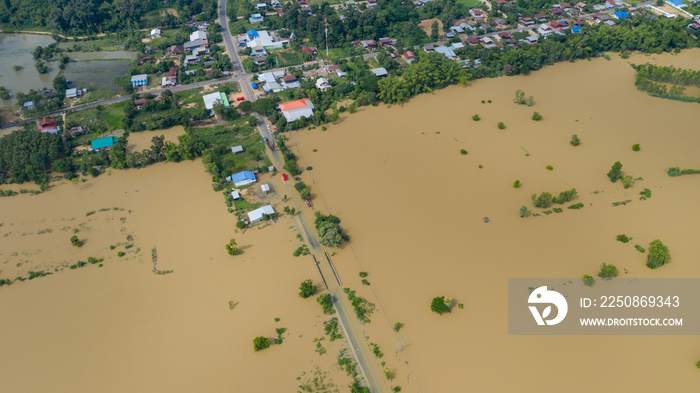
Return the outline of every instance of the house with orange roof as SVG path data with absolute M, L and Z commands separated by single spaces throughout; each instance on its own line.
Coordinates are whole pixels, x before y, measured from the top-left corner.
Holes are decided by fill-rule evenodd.
M 286 119 L 288 123 L 299 119 L 303 117 L 305 118 L 309 118 L 313 116 L 313 110 L 314 106 L 312 102 L 308 98 L 304 98 L 298 100 L 290 101 L 279 104 L 280 111 Z

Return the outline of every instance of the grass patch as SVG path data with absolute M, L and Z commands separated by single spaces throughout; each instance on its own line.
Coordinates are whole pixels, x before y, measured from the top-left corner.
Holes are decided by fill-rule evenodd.
M 634 246 L 636 250 L 640 252 L 641 253 L 645 253 L 645 248 L 637 244 L 634 245 Z

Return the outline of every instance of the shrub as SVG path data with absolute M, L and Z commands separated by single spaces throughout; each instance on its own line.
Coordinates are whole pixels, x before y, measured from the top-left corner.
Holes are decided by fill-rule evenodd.
M 305 189 L 307 189 L 307 188 L 306 184 L 302 181 L 299 181 L 294 184 L 294 188 L 299 192 L 300 192 Z
M 640 144 L 633 144 L 632 149 L 632 150 L 636 152 L 636 151 L 640 151 Z
M 533 206 L 539 208 L 547 208 L 551 205 L 553 201 L 553 197 L 551 193 L 547 192 L 542 192 L 539 197 L 534 194 L 531 197 L 532 203 L 533 201 Z
M 618 180 L 622 178 L 622 170 L 621 172 L 622 165 L 620 161 L 616 161 L 612 166 L 610 171 L 606 174 L 610 179 L 610 181 L 614 183 Z
M 359 273 L 359 277 L 364 278 L 368 276 L 368 273 L 363 271 L 362 271 L 360 272 Z
M 646 251 L 645 248 L 637 244 L 634 245 L 635 249 L 641 253 L 644 253 Z
M 379 358 L 380 358 L 384 355 L 383 354 L 379 348 L 377 344 L 373 343 L 369 344 L 373 347 L 373 353 Z
M 700 368 L 700 359 L 697 363 L 696 361 L 696 366 L 699 370 Z
M 299 247 L 293 252 L 293 256 L 296 257 L 300 256 L 301 255 L 309 255 L 310 251 L 306 245 L 303 245 Z
M 300 291 L 299 296 L 303 298 L 307 298 L 317 293 L 317 287 L 312 283 L 314 282 L 310 279 L 303 281 L 300 285 Z
M 70 239 L 72 245 L 79 247 L 82 247 L 83 243 L 76 235 L 73 235 Z
M 580 209 L 584 207 L 584 204 L 582 203 L 579 203 L 575 204 L 568 206 L 568 209 Z
M 479 164 L 478 167 L 478 168 L 482 169 L 480 168 L 483 168 L 483 165 Z
M 474 121 L 478 121 L 480 120 L 480 116 L 478 114 L 474 114 L 472 117 L 472 118 Z
M 503 122 L 499 122 L 497 125 L 497 128 L 500 129 L 504 129 L 506 128 L 504 123 Z
M 394 329 L 396 332 L 400 332 L 399 331 L 404 325 L 403 323 L 399 322 L 398 322 L 394 324 Z
M 122 251 L 118 251 L 117 255 L 119 256 L 117 257 L 121 257 L 125 255 L 126 254 Z
M 665 264 L 670 262 L 670 254 L 668 250 L 667 246 L 664 245 L 660 239 L 655 239 L 650 243 L 648 248 L 649 252 L 647 255 L 647 261 L 646 265 L 651 269 L 654 269 L 664 265 Z
M 538 112 L 534 112 L 532 116 L 532 120 L 537 121 L 538 121 L 542 120 L 543 116 Z
M 553 170 L 553 166 L 551 165 L 547 165 L 546 168 L 547 170 L 551 171 Z
M 560 204 L 562 204 L 571 201 L 577 194 L 577 192 L 575 188 L 570 190 L 560 192 L 558 196 L 553 198 L 553 202 Z
M 634 184 L 633 176 L 631 175 L 624 175 L 621 180 L 622 183 L 624 188 L 626 189 L 630 187 Z
M 332 298 L 330 294 L 326 293 L 324 293 L 317 298 L 317 302 L 321 305 L 324 314 L 334 314 L 335 312 L 332 305 Z
M 269 348 L 270 345 L 268 337 L 260 336 L 253 339 L 254 346 L 254 351 L 259 351 L 264 349 Z
M 581 142 L 580 141 L 580 140 L 575 133 L 571 138 L 570 143 L 573 146 L 579 146 Z
M 246 227 L 246 225 L 244 221 L 239 220 L 238 222 L 237 220 L 236 226 L 238 229 L 242 229 Z
M 521 206 L 519 210 L 519 215 L 520 213 L 521 218 L 526 216 L 529 212 L 528 208 L 527 207 L 523 205 L 524 206 Z
M 431 305 L 431 310 L 441 315 L 444 313 L 449 313 L 451 312 L 451 308 L 446 304 L 446 300 L 444 296 L 439 296 L 441 297 L 436 297 L 432 300 Z
M 643 198 L 646 199 L 651 197 L 651 191 L 649 189 L 645 188 L 644 190 L 639 193 L 642 197 L 639 199 Z
M 467 150 L 463 149 L 461 149 L 460 152 L 461 155 L 466 155 L 468 154 Z
M 629 242 L 632 239 L 630 238 L 624 234 L 619 234 L 621 235 L 617 235 L 616 240 L 620 242 L 625 243 Z
M 591 287 L 594 285 L 595 281 L 595 280 L 592 276 L 588 275 L 583 275 L 583 281 L 584 285 Z
M 615 277 L 619 275 L 618 270 L 615 265 L 603 263 L 601 266 L 600 270 L 598 273 L 598 277 L 602 278 L 603 279 L 610 279 Z
M 519 180 L 517 180 L 513 183 L 513 187 L 515 188 L 519 188 L 520 186 L 521 185 Z
M 240 254 L 240 250 L 237 247 L 237 242 L 232 238 L 229 243 L 225 245 L 225 247 L 228 253 L 233 256 Z
M 310 191 L 307 189 L 303 189 L 300 193 L 300 197 L 303 199 L 310 199 L 311 197 Z

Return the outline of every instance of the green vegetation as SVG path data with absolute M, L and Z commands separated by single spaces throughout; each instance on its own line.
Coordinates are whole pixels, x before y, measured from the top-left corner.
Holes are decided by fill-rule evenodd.
M 254 346 L 254 351 L 259 351 L 264 349 L 269 348 L 270 344 L 269 340 L 267 337 L 261 336 L 257 336 L 259 337 L 254 338 L 253 342 Z
M 404 324 L 400 322 L 396 322 L 393 327 L 396 332 L 399 332 L 400 330 L 404 325 Z
M 306 245 L 305 244 L 300 246 L 293 252 L 293 256 L 295 257 L 299 257 L 301 255 L 309 255 L 310 253 L 310 251 Z
M 622 183 L 624 188 L 626 189 L 630 187 L 634 184 L 634 179 L 632 175 L 623 175 L 622 179 L 621 180 Z
M 697 363 L 696 361 L 696 366 L 699 370 L 700 368 L 700 359 Z
M 467 150 L 463 149 L 461 149 L 460 152 L 461 155 L 466 155 L 468 154 Z
M 532 116 L 532 120 L 537 121 L 539 121 L 543 119 L 543 116 L 538 112 L 534 112 Z
M 317 301 L 321 306 L 324 314 L 333 314 L 335 313 L 335 309 L 333 307 L 332 303 L 333 303 L 331 295 L 327 293 L 325 293 L 318 296 Z
M 62 147 L 60 135 L 48 133 L 40 133 L 33 131 L 19 130 L 0 138 L 0 179 L 4 180 L 7 176 L 12 182 L 21 183 L 27 181 L 34 181 L 43 187 L 48 184 L 48 171 L 58 162 L 62 161 L 65 153 Z
M 122 257 L 126 254 L 122 251 L 118 251 L 117 255 L 118 257 Z
M 441 315 L 445 313 L 449 313 L 451 312 L 451 308 L 448 304 L 447 298 L 443 296 L 439 296 L 434 298 L 431 303 L 431 310 Z
M 668 247 L 664 245 L 660 239 L 655 239 L 649 244 L 647 257 L 647 261 L 646 265 L 651 269 L 655 269 L 664 265 L 670 262 L 670 254 L 668 250 Z
M 374 343 L 370 343 L 370 347 L 372 347 L 373 352 L 376 357 L 381 358 L 383 355 L 378 345 Z
M 81 240 L 75 235 L 73 235 L 70 239 L 72 245 L 78 247 L 82 247 L 82 246 L 84 242 Z
M 635 85 L 638 90 L 647 92 L 651 96 L 689 102 L 700 102 L 700 97 L 689 96 L 684 94 L 687 86 L 700 86 L 700 71 L 682 69 L 671 66 L 658 66 L 647 63 L 643 65 L 631 65 L 637 72 L 635 79 Z M 667 90 L 667 84 L 671 84 L 670 89 Z
M 542 192 L 538 197 L 536 194 L 532 194 L 531 199 L 533 203 L 533 206 L 539 208 L 547 208 L 551 205 L 553 201 L 553 197 L 551 193 L 547 192 Z
M 9 93 L 4 86 L 0 86 L 0 99 L 7 100 L 11 99 Z
M 513 182 L 513 187 L 515 188 L 519 188 L 521 184 L 519 180 L 515 180 L 514 184 Z
M 547 165 L 546 168 L 547 170 L 551 171 L 553 170 L 553 166 L 551 165 Z
M 584 285 L 591 287 L 594 285 L 595 281 L 595 280 L 592 276 L 588 275 L 583 275 L 583 278 L 582 278 Z
M 634 245 L 634 246 L 636 250 L 640 252 L 640 253 L 644 253 L 646 251 L 645 248 L 637 244 Z
M 523 205 L 524 206 L 521 206 L 519 210 L 519 215 L 520 213 L 521 218 L 526 216 L 529 212 L 528 208 L 527 207 Z
M 615 265 L 603 263 L 601 266 L 600 270 L 598 273 L 598 277 L 602 278 L 603 279 L 610 279 L 618 276 L 618 270 Z
M 563 209 L 561 208 L 555 207 L 552 209 L 554 213 L 562 213 L 563 211 Z
M 504 129 L 506 128 L 504 123 L 502 122 L 498 122 L 497 124 L 497 128 L 500 129 Z
M 313 280 L 309 279 L 304 281 L 300 284 L 300 289 L 299 296 L 303 298 L 307 298 L 316 294 L 317 290 L 316 284 L 315 286 L 312 281 Z
M 580 141 L 580 140 L 576 134 L 575 134 L 571 136 L 570 144 L 573 146 L 579 146 L 581 142 Z
M 331 320 L 324 322 L 324 326 L 325 332 L 329 337 L 329 341 L 333 341 L 337 339 L 341 339 L 343 337 L 341 333 L 339 333 L 338 319 L 334 317 Z
M 370 322 L 369 316 L 371 315 L 374 310 L 375 306 L 363 298 L 355 295 L 355 291 L 348 288 L 344 288 L 343 291 L 348 295 L 348 299 L 351 303 L 355 311 L 357 317 L 361 322 L 366 323 Z
M 360 272 L 359 273 L 359 277 L 364 278 L 368 276 L 368 273 L 363 271 L 362 271 Z
M 621 172 L 622 165 L 620 161 L 616 161 L 612 166 L 610 171 L 607 174 L 611 182 L 615 183 L 618 180 L 622 178 L 622 170 Z
M 288 329 L 281 327 L 283 328 L 276 328 L 277 338 L 274 339 L 274 344 L 279 345 L 280 343 L 281 345 L 283 341 L 282 334 Z
M 568 209 L 572 209 L 575 210 L 580 209 L 584 207 L 584 204 L 582 203 L 576 203 L 578 204 L 574 204 L 567 207 Z
M 235 256 L 240 254 L 240 250 L 238 249 L 236 240 L 232 238 L 233 239 L 230 239 L 229 243 L 225 245 L 225 247 L 229 255 Z
M 640 144 L 633 144 L 632 146 L 632 150 L 636 152 L 636 151 L 640 151 Z
M 514 102 L 519 105 L 524 105 L 531 106 L 534 104 L 534 100 L 532 96 L 526 99 L 525 96 L 525 92 L 516 89 Z M 533 119 L 534 121 L 534 117 L 533 115 Z
M 628 243 L 633 238 L 630 238 L 624 234 L 621 234 L 616 236 L 616 240 L 623 243 Z
M 321 244 L 322 244 L 328 247 L 339 247 L 342 241 L 348 241 L 349 237 L 345 234 L 340 226 L 340 219 L 332 215 L 324 216 L 318 211 L 314 213 L 316 217 L 315 221 L 315 225 L 318 234 L 321 239 Z
M 692 174 L 700 174 L 700 170 L 694 169 L 684 169 L 682 170 L 678 167 L 671 167 L 666 170 L 668 175 L 669 176 L 673 177 L 678 176 Z
M 362 282 L 361 280 L 362 285 L 369 286 L 370 286 L 370 282 L 366 279 L 362 279 Z
M 480 116 L 478 114 L 474 114 L 472 117 L 472 118 L 474 121 L 478 121 L 480 120 Z

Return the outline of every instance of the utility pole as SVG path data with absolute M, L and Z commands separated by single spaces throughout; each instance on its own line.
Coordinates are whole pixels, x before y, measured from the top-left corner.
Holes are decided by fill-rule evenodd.
M 327 19 L 325 15 L 324 17 L 325 29 L 326 47 L 326 51 L 327 59 L 326 66 L 327 68 L 330 64 L 329 63 L 329 58 L 328 39 L 328 30 Z

